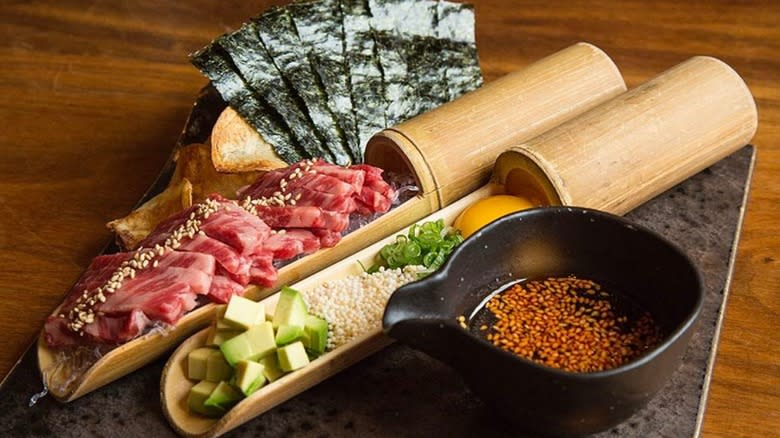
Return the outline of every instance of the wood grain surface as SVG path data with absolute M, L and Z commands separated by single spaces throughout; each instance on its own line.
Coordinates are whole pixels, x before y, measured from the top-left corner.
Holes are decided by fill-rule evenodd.
M 272 3 L 259 1 L 156 0 L 100 1 L 61 0 L 9 1 L 0 6 L 0 175 L 0 371 L 4 376 L 35 337 L 45 318 L 88 263 L 110 237 L 103 223 L 127 213 L 157 174 L 168 155 L 197 91 L 207 81 L 188 63 L 186 55 Z M 705 418 L 704 436 L 774 436 L 780 423 L 780 344 L 775 340 L 780 322 L 780 115 L 780 2 L 774 1 L 504 1 L 476 1 L 479 56 L 486 79 L 495 79 L 578 41 L 588 41 L 605 50 L 616 61 L 631 88 L 693 55 L 713 55 L 729 63 L 744 77 L 758 102 L 760 122 L 754 142 L 758 147 L 758 158 Z

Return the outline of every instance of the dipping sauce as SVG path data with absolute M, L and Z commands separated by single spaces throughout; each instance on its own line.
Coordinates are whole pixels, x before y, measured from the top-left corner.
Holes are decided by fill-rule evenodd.
M 597 372 L 617 367 L 637 357 L 660 342 L 661 333 L 650 314 L 641 310 L 624 295 L 606 290 L 593 281 L 574 277 L 552 277 L 541 280 L 528 280 L 514 284 L 492 296 L 472 320 L 471 327 L 494 345 L 540 364 L 572 372 Z

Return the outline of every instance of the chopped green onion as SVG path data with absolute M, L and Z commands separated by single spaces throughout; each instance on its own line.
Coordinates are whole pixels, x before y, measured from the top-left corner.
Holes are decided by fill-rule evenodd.
M 423 265 L 431 272 L 437 269 L 445 262 L 447 257 L 457 245 L 464 240 L 458 230 L 445 225 L 444 221 L 440 220 L 419 224 L 413 224 L 406 235 L 398 235 L 393 243 L 387 245 L 381 249 L 378 256 L 379 260 L 370 270 L 375 270 L 382 266 L 395 269 L 411 265 Z

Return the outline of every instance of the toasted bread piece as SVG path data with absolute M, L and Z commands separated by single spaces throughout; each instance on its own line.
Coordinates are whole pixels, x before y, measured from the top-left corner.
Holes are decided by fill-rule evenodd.
M 195 203 L 200 202 L 213 193 L 217 193 L 230 199 L 234 199 L 239 188 L 255 182 L 262 173 L 255 171 L 251 172 L 231 173 L 217 172 L 211 158 L 211 149 L 208 145 L 200 144 L 192 144 L 179 148 L 175 158 L 176 168 L 169 184 L 175 184 L 182 179 L 188 179 L 192 184 L 192 198 Z
M 167 188 L 162 192 L 142 205 L 125 217 L 111 221 L 105 225 L 117 234 L 118 238 L 126 249 L 133 249 L 154 230 L 158 223 L 172 215 L 192 205 L 192 184 L 185 178 Z
M 221 114 L 214 126 L 211 134 L 212 160 L 216 169 L 221 172 L 244 172 L 256 170 L 267 170 L 287 166 L 287 163 L 278 156 L 271 145 L 264 140 L 257 131 L 253 128 L 232 108 L 227 107 Z

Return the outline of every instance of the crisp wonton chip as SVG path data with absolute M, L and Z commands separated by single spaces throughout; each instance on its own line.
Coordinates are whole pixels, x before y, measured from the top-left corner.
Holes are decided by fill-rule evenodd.
M 221 172 L 244 172 L 258 170 L 267 170 L 287 166 L 271 145 L 265 141 L 255 129 L 250 125 L 231 107 L 227 107 L 218 118 L 211 132 L 211 156 L 215 168 Z
M 133 249 L 145 238 L 151 233 L 158 224 L 167 218 L 191 206 L 193 202 L 193 187 L 188 179 L 184 178 L 174 184 L 169 186 L 162 192 L 142 205 L 125 217 L 107 223 L 107 227 L 115 232 L 125 248 Z
M 256 181 L 263 172 L 227 173 L 223 173 L 216 171 L 211 158 L 211 147 L 203 144 L 192 144 L 179 149 L 176 158 L 176 168 L 172 177 L 171 184 L 181 179 L 187 179 L 192 183 L 193 191 L 193 202 L 200 202 L 212 193 L 217 193 L 229 199 L 235 199 L 237 190 Z

